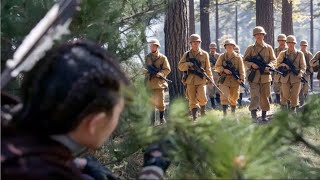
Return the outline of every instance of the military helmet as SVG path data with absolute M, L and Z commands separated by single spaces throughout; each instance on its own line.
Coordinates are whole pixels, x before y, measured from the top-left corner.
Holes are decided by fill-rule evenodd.
M 161 48 L 160 43 L 158 39 L 153 39 L 148 42 L 148 43 L 156 45 L 160 48 L 160 46 Z
M 279 34 L 277 38 L 277 41 L 282 41 L 280 40 L 285 41 L 287 40 L 287 38 L 285 34 Z
M 290 36 L 287 36 L 287 38 L 286 42 L 289 43 L 296 43 L 294 44 L 298 43 L 296 41 L 296 37 L 292 35 L 288 35 Z
M 240 49 L 238 45 L 237 44 L 234 48 L 234 51 L 237 53 L 241 52 L 240 51 Z
M 234 40 L 232 39 L 226 39 L 224 42 L 224 48 L 227 44 L 231 44 L 235 46 L 236 46 L 236 44 Z
M 253 36 L 257 35 L 255 34 L 261 34 L 259 33 L 266 35 L 267 34 L 262 26 L 256 26 L 253 30 Z
M 201 37 L 197 34 L 192 34 L 191 36 L 190 34 L 189 41 L 189 42 L 193 42 L 196 41 L 201 42 Z
M 209 49 L 215 48 L 216 50 L 217 46 L 216 43 L 212 42 L 211 44 L 210 42 Z
M 308 41 L 306 40 L 301 40 L 300 45 L 301 46 L 308 46 Z

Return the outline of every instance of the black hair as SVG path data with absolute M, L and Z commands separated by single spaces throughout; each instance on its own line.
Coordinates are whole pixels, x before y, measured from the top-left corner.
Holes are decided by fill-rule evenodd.
M 91 42 L 85 41 L 72 41 L 48 52 L 43 58 L 30 72 L 25 75 L 22 87 L 22 94 L 23 108 L 20 114 L 15 118 L 14 123 L 17 128 L 32 133 L 48 135 L 59 134 L 65 134 L 77 127 L 83 118 L 91 113 L 100 112 L 104 112 L 111 113 L 113 108 L 119 101 L 122 96 L 121 91 L 123 85 L 129 85 L 129 81 L 122 70 L 116 58 L 99 46 Z

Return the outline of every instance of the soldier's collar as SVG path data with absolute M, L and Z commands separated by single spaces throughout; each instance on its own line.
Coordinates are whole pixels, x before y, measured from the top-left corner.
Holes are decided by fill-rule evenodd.
M 159 51 L 155 51 L 157 52 L 152 53 L 154 52 L 151 52 L 151 55 L 157 57 L 159 56 Z
M 261 44 L 256 41 L 255 44 L 255 46 L 267 47 L 267 44 L 263 41 L 262 40 L 262 44 Z
M 297 49 L 295 47 L 293 51 L 288 50 L 290 49 L 287 50 L 288 54 L 296 54 L 297 53 Z
M 200 49 L 199 47 L 198 51 L 194 51 L 193 49 L 190 49 L 190 52 L 193 54 L 191 55 L 197 56 L 198 54 L 201 55 L 203 54 L 201 47 Z
M 60 143 L 66 147 L 71 151 L 73 156 L 76 157 L 80 155 L 81 153 L 85 152 L 87 148 L 74 141 L 72 138 L 67 135 L 52 135 L 51 138 L 52 139 Z

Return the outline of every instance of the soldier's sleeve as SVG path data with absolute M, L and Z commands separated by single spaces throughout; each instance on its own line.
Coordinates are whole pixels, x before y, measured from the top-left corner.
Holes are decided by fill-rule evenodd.
M 283 62 L 285 52 L 283 51 L 282 50 L 278 56 L 276 63 L 277 63 L 276 66 L 276 68 L 279 68 L 280 64 L 284 63 Z
M 269 58 L 270 60 L 269 65 L 274 68 L 276 65 L 276 61 L 277 61 L 273 48 L 271 46 L 267 47 L 269 48 Z
M 299 70 L 300 68 L 300 73 L 302 73 L 302 74 L 306 72 L 306 63 L 304 55 L 302 52 L 299 52 L 299 53 L 301 57 L 299 60 L 300 60 L 299 63 L 299 67 L 300 65 Z
M 319 61 L 320 57 L 320 51 L 318 51 L 315 55 L 310 61 L 310 65 L 311 67 L 315 67 L 315 66 L 319 65 L 320 61 L 319 63 L 320 59 Z
M 240 79 L 244 81 L 245 77 L 245 67 L 241 56 L 239 56 L 239 68 L 238 72 L 239 70 Z
M 187 71 L 189 68 L 186 61 L 186 57 L 187 53 L 184 53 L 178 64 L 178 69 L 181 71 Z
M 243 59 L 244 63 L 248 69 L 251 69 L 251 67 L 253 63 L 248 61 L 250 56 L 251 56 L 252 51 L 252 47 L 250 46 L 246 49 Z
M 224 70 L 222 63 L 223 61 L 223 57 L 224 56 L 220 55 L 215 65 L 215 71 L 221 74 Z
M 163 75 L 164 76 L 166 77 L 171 71 L 170 65 L 166 56 L 162 56 L 164 57 L 164 60 L 161 72 Z
M 206 58 L 205 65 L 205 70 L 207 75 L 212 79 L 213 79 L 213 77 L 210 64 L 209 58 L 209 54 L 207 53 L 205 53 Z

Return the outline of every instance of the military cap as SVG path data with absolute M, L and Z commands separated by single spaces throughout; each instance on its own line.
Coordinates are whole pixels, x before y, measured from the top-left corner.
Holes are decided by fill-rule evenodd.
M 160 46 L 161 48 L 160 43 L 158 39 L 153 39 L 148 42 L 148 43 L 156 45 L 160 48 Z
M 288 35 L 290 36 L 287 36 L 287 38 L 286 42 L 289 43 L 296 43 L 294 44 L 298 43 L 296 41 L 296 37 L 292 35 Z
M 212 42 L 211 44 L 210 42 L 209 49 L 214 48 L 216 49 L 217 47 L 216 43 Z
M 306 40 L 301 40 L 300 45 L 301 46 L 308 46 L 308 41 Z
M 266 35 L 267 34 L 262 26 L 256 26 L 253 30 L 253 36 L 257 35 L 255 34 L 261 34 L 259 33 Z
M 224 48 L 227 44 L 231 44 L 235 46 L 236 46 L 236 44 L 234 40 L 232 39 L 226 39 L 224 42 Z
M 280 40 L 286 41 L 287 39 L 287 38 L 285 34 L 279 34 L 277 38 L 278 41 L 282 41 Z
M 196 41 L 201 42 L 201 37 L 197 34 L 192 34 L 191 36 L 190 34 L 189 41 L 189 42 L 193 42 Z

